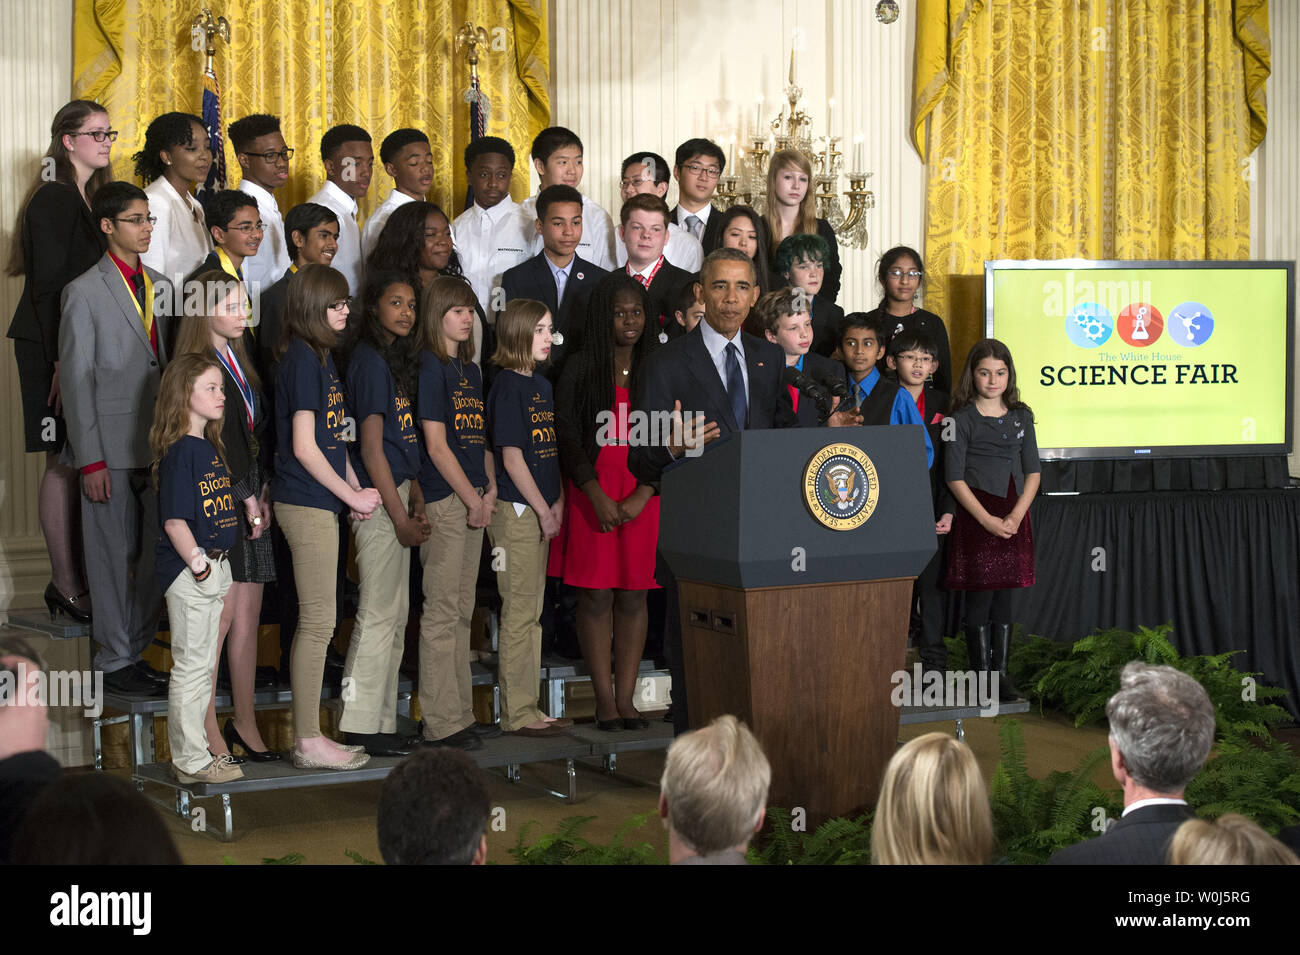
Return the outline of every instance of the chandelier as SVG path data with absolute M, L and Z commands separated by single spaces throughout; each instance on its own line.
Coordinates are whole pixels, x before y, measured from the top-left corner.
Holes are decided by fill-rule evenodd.
M 831 135 L 831 123 L 835 100 L 828 101 L 826 135 L 813 138 L 812 119 L 803 108 L 803 90 L 796 83 L 795 51 L 792 47 L 788 82 L 784 91 L 787 100 L 779 115 L 767 121 L 764 133 L 763 98 L 759 96 L 755 116 L 755 131 L 748 149 L 742 148 L 742 163 L 738 168 L 735 162 L 736 136 L 732 135 L 727 168 L 733 172 L 722 177 L 716 196 L 723 209 L 742 202 L 764 213 L 768 160 L 775 150 L 796 149 L 806 156 L 814 173 L 809 187 L 815 189 L 816 216 L 826 219 L 842 245 L 860 249 L 867 248 L 866 212 L 875 206 L 874 194 L 866 188 L 866 181 L 872 174 L 864 170 L 863 136 L 855 136 L 851 168 L 847 173 L 849 188 L 842 193 L 848 204 L 847 212 L 837 191 L 840 181 L 843 155 L 839 149 L 841 138 Z

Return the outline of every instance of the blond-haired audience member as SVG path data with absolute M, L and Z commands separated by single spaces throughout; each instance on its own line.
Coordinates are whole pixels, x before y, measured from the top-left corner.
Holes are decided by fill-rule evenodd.
M 907 743 L 892 757 L 884 776 L 876 809 L 872 840 L 873 863 L 886 865 L 987 864 L 991 859 L 994 841 L 991 811 L 986 787 L 972 751 L 963 743 L 943 733 L 929 733 Z
M 744 865 L 749 840 L 762 826 L 765 816 L 766 799 L 771 779 L 771 767 L 757 739 L 747 727 L 733 716 L 726 715 L 715 718 L 708 726 L 679 736 L 669 748 L 661 781 L 659 813 L 668 829 L 670 864 Z
M 1225 814 L 1216 820 L 1192 819 L 1185 822 L 1178 828 L 1170 844 L 1168 862 L 1172 865 L 1300 865 L 1300 860 L 1295 853 L 1253 821 L 1239 814 Z

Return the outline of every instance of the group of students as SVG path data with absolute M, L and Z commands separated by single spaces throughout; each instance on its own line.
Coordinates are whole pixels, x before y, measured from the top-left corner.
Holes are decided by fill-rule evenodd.
M 715 249 L 749 264 L 760 298 L 747 319 L 797 367 L 839 368 L 855 408 L 831 423 L 923 424 L 934 479 L 937 533 L 951 536 L 947 584 L 987 593 L 979 668 L 986 669 L 1010 614 L 991 594 L 1032 583 L 1032 540 L 1026 515 L 1038 481 L 1031 413 L 1018 399 L 1010 354 L 996 341 L 972 350 L 953 397 L 956 438 L 936 463 L 951 366 L 943 320 L 912 304 L 924 274 L 919 254 L 901 246 L 880 260 L 881 307 L 846 315 L 836 303 L 841 273 L 832 229 L 814 215 L 806 156 L 781 151 L 772 158 L 766 214 L 710 204 L 726 158 L 714 142 L 690 139 L 674 155 L 680 203 L 668 208 L 669 165 L 654 152 L 635 153 L 622 164 L 620 226 L 581 192 L 582 141 L 561 126 L 542 131 L 530 151 L 542 188 L 522 204 L 508 196 L 515 155 L 506 141 L 487 136 L 464 151 L 474 202 L 454 221 L 425 197 L 434 173 L 427 136 L 404 128 L 383 139 L 379 157 L 395 188 L 361 228 L 355 215 L 373 175 L 371 136 L 357 125 L 330 128 L 319 146 L 327 181 L 311 199 L 281 215 L 274 199 L 293 157 L 274 116 L 249 115 L 228 128 L 243 177 L 238 189 L 192 196 L 212 160 L 200 119 L 174 112 L 150 122 L 135 168 L 147 187 L 109 180 L 113 132 L 102 106 L 74 100 L 56 114 L 49 151 L 56 177 L 36 180 L 21 210 L 11 270 L 28 280 L 8 335 L 16 341 L 29 451 L 48 454 L 40 510 L 54 571 L 48 608 L 94 621 L 107 688 L 126 693 L 159 693 L 169 680 L 142 661 L 165 593 L 172 644 L 169 733 L 176 772 L 184 781 L 237 779 L 243 759 L 276 760 L 258 735 L 252 701 L 263 587 L 273 581 L 297 591 L 291 655 L 296 766 L 347 769 L 424 744 L 473 748 L 498 731 L 551 736 L 569 725 L 538 708 L 541 624 L 557 597 L 547 575 L 577 590 L 578 638 L 593 673 L 615 674 L 595 681 L 599 729 L 643 728 L 632 697 L 647 630 L 647 592 L 655 588 L 658 506 L 654 481 L 639 480 L 629 462 L 627 411 L 637 402 L 647 361 L 662 344 L 695 333 L 707 310 L 697 271 Z M 485 530 L 500 593 L 501 729 L 477 723 L 472 713 L 469 636 Z M 356 555 L 361 591 L 343 678 L 342 745 L 321 734 L 318 706 L 349 536 Z M 397 734 L 396 692 L 410 597 L 406 569 L 415 546 L 423 566 L 419 699 L 424 722 L 420 739 Z M 236 713 L 219 731 L 213 706 L 215 668 L 226 641 Z M 824 423 L 813 404 L 790 391 L 791 407 L 803 425 Z M 927 623 L 926 663 L 942 666 L 937 627 Z M 939 590 L 940 557 L 923 578 L 922 595 Z M 622 431 L 601 435 L 601 420 L 619 422 Z

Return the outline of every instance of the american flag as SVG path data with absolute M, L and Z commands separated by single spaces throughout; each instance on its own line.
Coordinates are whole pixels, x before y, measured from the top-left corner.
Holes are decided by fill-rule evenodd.
M 206 180 L 196 191 L 201 196 L 211 191 L 224 189 L 226 185 L 224 146 L 224 137 L 220 113 L 220 90 L 215 71 L 210 69 L 203 74 L 203 91 L 201 117 L 208 134 L 213 159 Z

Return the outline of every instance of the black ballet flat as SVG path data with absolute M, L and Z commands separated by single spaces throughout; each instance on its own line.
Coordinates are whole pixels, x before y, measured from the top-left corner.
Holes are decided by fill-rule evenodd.
M 90 613 L 78 606 L 78 602 L 89 595 L 88 591 L 72 597 L 66 597 L 50 582 L 44 592 L 44 600 L 51 617 L 51 621 L 55 619 L 56 613 L 62 613 L 79 623 L 90 623 L 92 618 Z
M 234 726 L 234 718 L 227 720 L 222 730 L 222 736 L 233 757 L 236 744 L 247 754 L 247 758 L 254 762 L 265 762 L 281 760 L 282 756 L 279 752 L 269 751 L 259 751 L 251 749 L 243 740 Z M 243 762 L 241 757 L 237 762 Z
M 596 728 L 601 731 L 606 732 L 621 732 L 624 728 L 625 721 L 619 718 L 608 720 L 596 720 Z
M 643 718 L 622 718 L 621 722 L 624 729 L 631 731 L 648 729 L 649 725 L 649 721 Z

